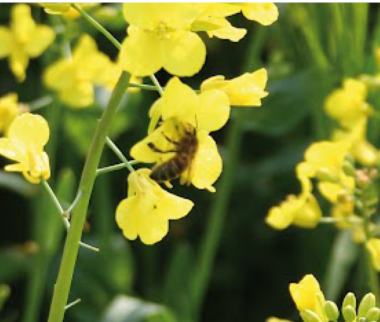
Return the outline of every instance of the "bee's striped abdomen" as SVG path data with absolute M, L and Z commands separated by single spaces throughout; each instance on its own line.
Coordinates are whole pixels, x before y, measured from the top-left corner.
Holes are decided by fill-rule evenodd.
M 187 156 L 178 154 L 174 157 L 166 162 L 158 166 L 151 171 L 150 177 L 154 180 L 158 182 L 169 181 L 176 179 L 186 170 L 189 164 Z

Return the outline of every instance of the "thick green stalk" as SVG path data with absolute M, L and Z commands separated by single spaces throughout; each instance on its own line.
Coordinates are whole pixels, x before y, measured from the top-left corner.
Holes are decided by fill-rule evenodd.
M 79 186 L 79 190 L 82 195 L 73 213 L 71 225 L 65 244 L 63 256 L 57 280 L 55 287 L 48 320 L 50 322 L 62 322 L 64 317 L 65 309 L 68 299 L 80 242 L 85 221 L 88 207 L 96 176 L 96 173 L 104 147 L 106 138 L 113 119 L 124 94 L 128 86 L 130 78 L 130 74 L 123 72 L 119 79 L 110 99 L 109 103 L 100 120 L 97 126 L 86 161 Z

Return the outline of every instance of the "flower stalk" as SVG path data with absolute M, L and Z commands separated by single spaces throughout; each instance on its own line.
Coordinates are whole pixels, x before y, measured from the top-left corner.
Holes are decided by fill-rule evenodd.
M 102 116 L 96 129 L 86 161 L 79 186 L 79 191 L 82 191 L 82 196 L 77 205 L 73 213 L 71 226 L 65 243 L 63 256 L 54 292 L 50 310 L 48 322 L 62 322 L 64 317 L 66 307 L 69 294 L 79 247 L 88 207 L 96 176 L 97 170 L 110 126 L 129 83 L 130 78 L 130 74 L 123 72 L 119 79 L 110 99 L 109 103 Z

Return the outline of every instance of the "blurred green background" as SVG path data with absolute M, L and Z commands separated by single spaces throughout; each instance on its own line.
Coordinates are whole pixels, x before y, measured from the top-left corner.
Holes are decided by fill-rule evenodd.
M 169 235 L 157 245 L 147 246 L 138 241 L 127 241 L 115 224 L 115 210 L 118 203 L 127 196 L 127 169 L 100 176 L 97 180 L 83 239 L 101 248 L 100 254 L 84 249 L 80 250 L 70 297 L 72 301 L 80 298 L 82 302 L 67 311 L 66 321 L 78 322 L 177 321 L 264 321 L 269 315 L 298 320 L 295 308 L 288 293 L 288 283 L 300 280 L 306 273 L 312 273 L 320 280 L 329 299 L 338 299 L 346 290 L 354 290 L 359 295 L 367 291 L 363 285 L 355 246 L 332 226 L 320 226 L 311 231 L 292 227 L 277 233 L 263 222 L 268 209 L 279 202 L 288 194 L 300 191 L 293 170 L 309 143 L 328 138 L 334 124 L 323 112 L 323 101 L 329 92 L 339 86 L 345 77 L 355 77 L 363 73 L 378 74 L 373 52 L 380 40 L 379 6 L 375 4 L 330 4 L 279 4 L 280 16 L 277 22 L 268 27 L 246 20 L 240 15 L 231 19 L 234 25 L 248 29 L 247 37 L 237 43 L 204 37 L 207 47 L 207 61 L 201 72 L 194 77 L 182 80 L 197 89 L 203 80 L 213 75 L 223 75 L 229 79 L 265 66 L 269 73 L 268 96 L 261 107 L 234 107 L 231 120 L 225 128 L 214 135 L 225 163 L 225 169 L 217 184 L 216 195 L 176 184 L 172 192 L 195 201 L 195 207 L 186 218 L 171 223 Z M 0 303 L 5 300 L 0 315 L 0 322 L 24 321 L 29 322 L 46 321 L 53 289 L 61 257 L 65 233 L 51 202 L 40 187 L 27 184 L 21 176 L 0 172 L 0 199 L 1 209 L 0 242 Z M 73 45 L 82 33 L 92 34 L 100 49 L 115 60 L 117 52 L 110 42 L 83 19 L 67 20 L 46 15 L 39 6 L 32 6 L 35 20 L 54 26 L 61 31 L 52 47 L 40 59 L 32 60 L 24 83 L 18 84 L 10 71 L 6 60 L 0 60 L 0 97 L 10 92 L 17 92 L 21 102 L 30 103 L 45 97 L 52 97 L 52 102 L 38 111 L 48 119 L 52 132 L 48 150 L 52 163 L 52 184 L 60 199 L 66 205 L 73 199 L 96 121 L 110 94 L 102 88 L 97 89 L 97 105 L 84 109 L 74 109 L 63 105 L 42 83 L 41 75 L 46 67 L 59 57 L 63 41 L 69 39 Z M 110 135 L 126 155 L 133 144 L 146 135 L 149 107 L 158 96 L 156 92 L 146 91 L 126 96 Z M 125 25 L 119 4 L 106 4 L 114 10 L 111 19 L 95 9 L 92 13 L 120 42 L 125 36 Z M 0 4 L 0 25 L 9 25 L 11 4 Z M 378 146 L 380 129 L 375 118 L 370 125 L 369 139 Z M 106 148 L 102 160 L 103 166 L 120 162 L 110 150 Z M 165 84 L 170 76 L 162 71 L 156 74 L 161 84 Z M 370 103 L 379 110 L 378 96 L 375 91 L 370 97 Z M 1 167 L 8 162 L 0 159 Z

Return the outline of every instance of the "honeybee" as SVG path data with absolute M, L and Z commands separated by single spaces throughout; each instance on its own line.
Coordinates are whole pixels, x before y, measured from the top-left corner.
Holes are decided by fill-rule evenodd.
M 195 128 L 188 124 L 182 126 L 182 128 L 179 141 L 175 141 L 168 137 L 163 133 L 167 141 L 171 143 L 174 147 L 174 149 L 163 151 L 155 146 L 151 141 L 148 145 L 153 151 L 160 153 L 176 153 L 174 156 L 165 162 L 153 168 L 151 173 L 150 178 L 158 182 L 170 181 L 178 178 L 187 170 L 191 171 L 191 164 L 198 149 L 198 141 Z

